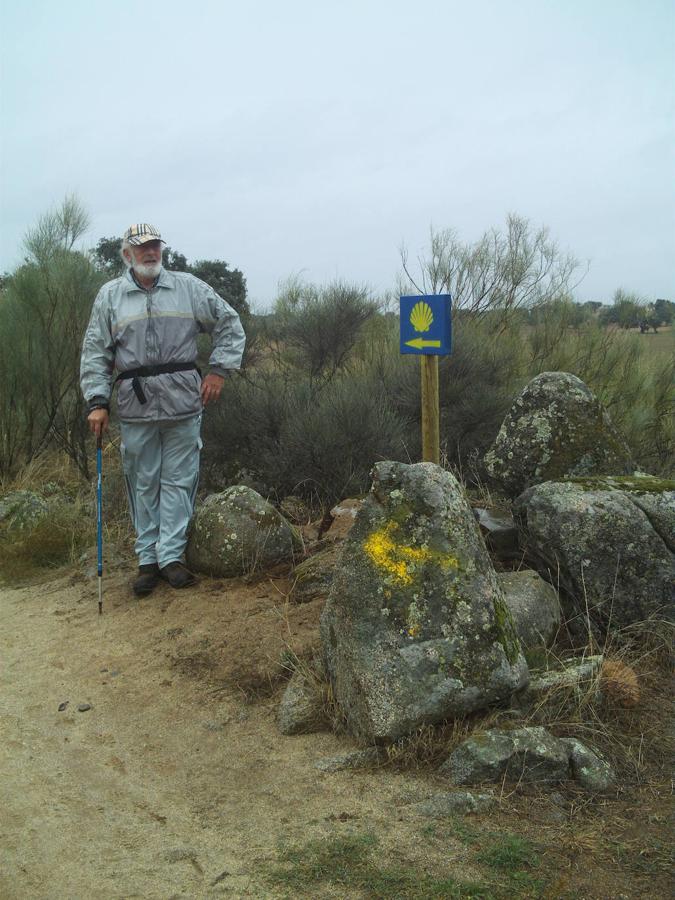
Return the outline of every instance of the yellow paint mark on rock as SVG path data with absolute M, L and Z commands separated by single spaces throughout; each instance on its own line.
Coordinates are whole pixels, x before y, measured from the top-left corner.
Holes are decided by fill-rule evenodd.
M 431 561 L 435 561 L 444 568 L 458 568 L 459 564 L 457 559 L 449 555 L 443 555 L 423 547 L 414 547 L 396 540 L 395 534 L 400 526 L 394 522 L 388 522 L 383 528 L 371 533 L 364 543 L 364 550 L 376 566 L 385 572 L 395 581 L 403 585 L 412 584 L 416 566 Z

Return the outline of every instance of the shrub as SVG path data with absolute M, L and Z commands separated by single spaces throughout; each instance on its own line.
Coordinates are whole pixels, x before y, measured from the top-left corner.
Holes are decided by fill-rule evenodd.
M 274 332 L 271 336 L 277 349 L 277 364 L 289 363 L 313 379 L 328 379 L 345 367 L 363 326 L 376 313 L 377 305 L 369 296 L 367 289 L 338 281 L 323 287 L 290 280 L 284 287 L 275 304 L 274 315 L 271 322 Z
M 206 467 L 225 464 L 226 479 L 235 479 L 240 468 L 251 469 L 261 481 L 273 488 L 278 497 L 298 493 L 309 500 L 331 503 L 348 495 L 365 491 L 369 486 L 369 473 L 375 460 L 387 458 L 407 459 L 404 424 L 377 380 L 367 373 L 339 377 L 319 388 L 308 379 L 292 380 L 278 373 L 260 372 L 247 381 L 233 379 L 226 387 L 225 402 L 204 420 Z
M 104 279 L 95 269 L 88 257 L 74 250 L 73 245 L 87 227 L 86 215 L 75 199 L 66 199 L 58 211 L 43 216 L 25 239 L 26 261 L 7 280 L 0 305 L 0 382 L 3 388 L 0 398 L 0 475 L 7 476 L 54 444 L 65 450 L 84 474 L 88 475 L 86 442 L 88 434 L 84 413 L 84 402 L 79 390 L 79 368 L 81 345 L 93 299 Z

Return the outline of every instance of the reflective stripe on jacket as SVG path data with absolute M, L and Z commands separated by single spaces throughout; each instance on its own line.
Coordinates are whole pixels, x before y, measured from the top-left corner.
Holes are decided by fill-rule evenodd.
M 143 366 L 182 362 L 197 362 L 197 334 L 205 332 L 212 335 L 211 371 L 220 374 L 240 367 L 245 344 L 245 335 L 237 312 L 208 285 L 190 274 L 162 269 L 155 286 L 149 291 L 141 290 L 128 270 L 124 275 L 105 284 L 97 295 L 83 342 L 80 371 L 82 392 L 87 401 L 110 401 L 115 369 L 121 372 Z M 148 402 L 141 405 L 128 380 L 119 382 L 118 399 L 118 417 L 124 421 L 147 421 L 185 418 L 201 412 L 200 375 L 194 370 L 162 374 L 143 379 L 143 390 Z

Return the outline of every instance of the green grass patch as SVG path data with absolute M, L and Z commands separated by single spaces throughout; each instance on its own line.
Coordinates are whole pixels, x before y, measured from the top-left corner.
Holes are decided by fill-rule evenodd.
M 526 867 L 535 869 L 539 864 L 539 858 L 533 845 L 528 841 L 520 836 L 507 833 L 499 836 L 491 835 L 491 843 L 476 854 L 476 860 L 498 871 L 510 873 Z
M 416 868 L 389 864 L 377 855 L 378 841 L 372 834 L 353 834 L 313 840 L 300 847 L 285 848 L 280 854 L 280 863 L 267 875 L 270 883 L 289 892 L 287 896 L 317 896 L 316 891 L 320 885 L 352 891 L 369 900 L 422 900 L 466 898 L 491 898 L 496 896 L 491 886 L 458 880 L 453 877 L 431 875 Z
M 506 833 L 499 835 L 491 834 L 486 836 L 484 847 L 475 854 L 475 861 L 489 868 L 499 877 L 498 888 L 502 896 L 523 897 L 540 897 L 547 881 L 533 873 L 539 868 L 540 862 L 539 856 L 533 844 L 523 837 Z
M 472 867 L 486 869 L 482 886 L 489 887 L 488 896 L 495 898 L 533 898 L 543 896 L 548 879 L 539 875 L 540 859 L 537 847 L 526 839 L 518 835 L 506 832 L 498 833 L 482 830 L 478 827 L 461 819 L 449 819 L 443 822 L 426 824 L 421 831 L 425 839 L 435 842 L 439 846 L 445 846 L 450 838 L 459 841 L 471 851 L 469 862 Z

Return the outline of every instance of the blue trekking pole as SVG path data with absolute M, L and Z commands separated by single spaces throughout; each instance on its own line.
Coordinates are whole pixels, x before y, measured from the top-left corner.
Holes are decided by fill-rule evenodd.
M 99 615 L 102 614 L 102 567 L 103 563 L 102 554 L 102 437 L 100 433 L 97 436 L 97 530 L 98 578 L 98 609 Z

